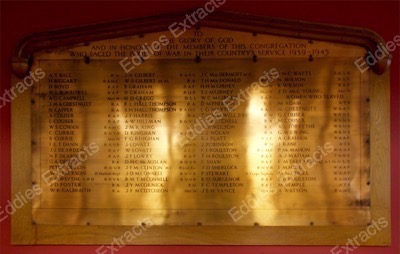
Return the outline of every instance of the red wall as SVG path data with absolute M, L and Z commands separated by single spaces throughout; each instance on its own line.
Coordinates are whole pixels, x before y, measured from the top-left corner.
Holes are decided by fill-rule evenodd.
M 32 1 L 28 2 L 16 1 L 1 1 L 1 82 L 0 97 L 5 89 L 10 88 L 10 67 L 9 63 L 12 51 L 18 41 L 28 34 L 47 30 L 91 23 L 111 21 L 200 7 L 202 2 L 155 1 L 139 2 L 135 1 L 117 2 L 108 2 L 104 1 L 90 2 L 86 1 L 78 2 Z M 261 1 L 251 2 L 228 0 L 222 8 L 226 10 L 230 10 L 268 16 L 278 17 L 369 28 L 377 32 L 386 40 L 390 40 L 399 33 L 399 11 L 400 7 L 398 1 L 375 1 L 371 2 L 359 1 L 321 1 L 317 2 L 285 1 Z M 363 254 L 369 253 L 394 254 L 399 253 L 399 171 L 400 167 L 399 116 L 399 94 L 399 58 L 400 47 L 394 53 L 394 57 L 391 68 L 391 146 L 392 242 L 392 247 L 359 247 L 352 253 Z M 129 253 L 217 253 L 221 254 L 250 253 L 272 253 L 277 254 L 286 253 L 329 254 L 332 246 L 307 247 L 295 246 L 282 247 L 278 246 L 245 246 L 241 247 L 225 246 L 130 246 L 119 249 L 118 254 Z M 10 218 L 0 223 L 0 254 L 56 253 L 95 254 L 96 246 L 10 246 Z M 10 104 L 0 110 L 1 142 L 0 163 L 1 167 L 0 192 L 1 204 L 3 208 L 10 196 Z

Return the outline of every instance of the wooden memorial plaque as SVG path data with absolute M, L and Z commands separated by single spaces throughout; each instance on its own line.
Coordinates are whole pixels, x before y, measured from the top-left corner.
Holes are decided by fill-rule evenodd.
M 109 244 L 113 239 L 132 229 L 141 233 L 125 244 L 345 244 L 347 240 L 376 224 L 381 228 L 362 245 L 388 245 L 390 241 L 389 175 L 389 83 L 388 56 L 369 68 L 363 58 L 383 41 L 376 34 L 360 29 L 267 18 L 220 12 L 204 18 L 189 30 L 179 30 L 176 23 L 185 15 L 181 13 L 170 15 L 61 30 L 29 37 L 17 47 L 13 61 L 15 73 L 13 84 L 26 80 L 26 73 L 35 81 L 31 88 L 13 101 L 13 194 L 32 190 L 25 206 L 13 215 L 13 243 L 18 244 Z

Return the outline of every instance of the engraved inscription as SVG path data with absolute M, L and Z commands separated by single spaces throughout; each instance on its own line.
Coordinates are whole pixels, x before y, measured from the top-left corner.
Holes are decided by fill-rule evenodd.
M 34 165 L 33 181 L 39 182 L 43 190 L 42 195 L 34 200 L 34 219 L 40 224 L 82 224 L 90 220 L 92 224 L 132 225 L 143 213 L 157 225 L 195 225 L 199 222 L 206 225 L 253 225 L 254 221 L 261 225 L 308 225 L 310 219 L 321 225 L 339 224 L 358 225 L 369 221 L 368 150 L 368 87 L 364 85 L 368 78 L 368 74 L 361 74 L 353 64 L 354 60 L 366 52 L 357 47 L 245 33 L 202 28 L 202 37 L 189 32 L 178 39 L 171 38 L 169 44 L 150 59 L 127 73 L 119 64 L 120 58 L 135 54 L 141 39 L 136 37 L 98 42 L 89 45 L 38 54 L 34 63 L 46 72 L 46 78 L 34 87 L 32 96 L 39 102 L 33 106 L 33 137 L 38 146 L 32 151 L 40 163 Z M 257 200 L 248 215 L 236 222 L 230 218 L 229 211 L 252 198 Z M 56 172 L 78 156 L 87 156 L 61 176 Z M 56 212 L 61 220 L 57 222 L 43 214 Z M 160 33 L 148 35 L 147 40 L 159 37 Z M 89 63 L 82 60 L 83 55 L 92 57 Z M 51 181 L 43 181 L 43 173 Z

